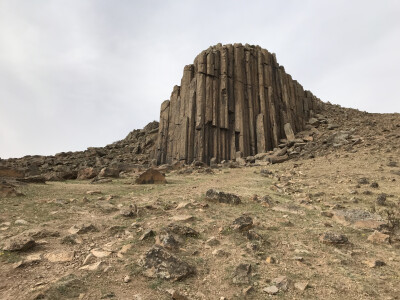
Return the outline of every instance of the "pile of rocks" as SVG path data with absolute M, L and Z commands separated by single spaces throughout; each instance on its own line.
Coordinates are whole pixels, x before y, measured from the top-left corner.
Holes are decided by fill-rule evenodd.
M 91 147 L 84 151 L 70 152 L 63 152 L 50 156 L 41 156 L 37 155 L 3 160 L 0 159 L 0 178 L 29 178 L 40 175 L 47 181 L 54 181 L 72 179 L 90 179 L 99 175 L 101 177 L 117 177 L 121 171 L 128 171 L 142 166 L 146 167 L 151 164 L 151 158 L 154 154 L 158 130 L 158 122 L 154 121 L 147 125 L 141 130 L 134 130 L 128 134 L 126 138 L 103 147 Z

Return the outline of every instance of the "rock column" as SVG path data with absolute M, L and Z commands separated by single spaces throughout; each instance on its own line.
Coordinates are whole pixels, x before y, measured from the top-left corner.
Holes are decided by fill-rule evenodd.
M 218 44 L 200 53 L 195 59 L 193 64 L 185 66 L 180 86 L 175 86 L 169 100 L 164 101 L 161 106 L 160 121 L 157 151 L 157 163 L 161 164 L 182 161 L 189 163 L 196 160 L 209 164 L 212 157 L 218 161 L 235 159 L 236 152 L 241 151 L 244 156 L 254 155 L 277 147 L 281 139 L 286 137 L 288 126 L 295 132 L 302 130 L 312 111 L 317 109 L 321 102 L 311 92 L 307 91 L 296 81 L 277 63 L 275 55 L 260 47 L 240 44 L 228 45 Z

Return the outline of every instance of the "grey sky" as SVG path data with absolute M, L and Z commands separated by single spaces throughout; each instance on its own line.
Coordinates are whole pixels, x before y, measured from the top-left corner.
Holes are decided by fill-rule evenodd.
M 149 122 L 159 118 L 159 107 L 162 101 L 169 98 L 173 86 L 180 83 L 184 65 L 192 63 L 196 55 L 211 45 L 240 42 L 259 45 L 277 54 L 278 62 L 302 85 L 324 101 L 371 112 L 400 112 L 400 1 L 234 1 L 208 1 L 48 0 L 0 0 L 0 158 L 17 157 L 29 154 L 52 154 L 63 151 L 83 150 L 90 146 L 102 146 L 125 137 L 132 129 L 141 128 Z

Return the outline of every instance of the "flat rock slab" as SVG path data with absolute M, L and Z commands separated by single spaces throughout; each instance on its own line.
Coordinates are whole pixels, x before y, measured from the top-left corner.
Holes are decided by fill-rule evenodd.
M 81 269 L 79 270 L 96 271 L 100 271 L 105 269 L 106 267 L 106 263 L 102 261 L 91 264 L 87 265 L 86 265 L 78 269 Z
M 110 256 L 113 253 L 110 251 L 105 250 L 98 248 L 91 250 L 91 252 L 94 256 L 98 258 L 102 258 Z
M 371 213 L 367 211 L 359 209 L 354 209 L 352 210 L 337 210 L 333 212 L 334 214 L 332 219 L 341 224 L 347 226 L 352 226 L 356 228 L 363 229 L 367 229 L 372 230 L 379 229 L 387 224 L 387 223 L 380 215 Z
M 179 222 L 189 222 L 194 221 L 195 217 L 190 215 L 177 215 L 175 216 L 171 217 L 172 221 Z
M 55 252 L 49 253 L 45 255 L 45 258 L 51 262 L 69 262 L 73 260 L 75 255 L 75 252 L 73 251 L 59 251 Z
M 3 246 L 1 246 L 1 250 L 6 251 L 26 251 L 36 246 L 36 243 L 33 238 L 26 234 L 21 234 L 10 238 L 4 242 Z
M 171 254 L 161 247 L 157 246 L 153 246 L 144 256 L 143 261 L 143 265 L 146 269 L 144 275 L 151 277 L 158 277 L 164 279 L 178 281 L 176 280 L 181 280 L 195 273 L 195 268 L 179 258 Z
M 135 182 L 137 184 L 164 184 L 167 182 L 165 178 L 165 175 L 160 172 L 160 171 L 153 169 L 149 169 L 139 175 Z

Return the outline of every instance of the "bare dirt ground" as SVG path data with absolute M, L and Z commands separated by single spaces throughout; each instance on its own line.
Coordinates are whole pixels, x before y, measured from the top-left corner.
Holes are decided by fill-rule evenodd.
M 272 165 L 264 163 L 250 167 L 212 169 L 212 173 L 195 171 L 190 174 L 174 171 L 167 174 L 167 184 L 155 185 L 134 185 L 134 174 L 102 184 L 90 184 L 86 181 L 70 181 L 23 185 L 17 188 L 26 196 L 1 198 L 0 211 L 0 245 L 15 236 L 28 235 L 37 244 L 26 251 L 0 251 L 0 299 L 267 299 L 271 298 L 292 299 L 400 299 L 400 138 L 400 117 L 396 115 L 372 115 L 356 128 L 363 141 L 351 147 L 326 148 L 324 143 L 315 146 L 315 152 L 324 150 L 326 154 Z M 156 244 L 169 224 L 191 227 L 199 234 L 177 238 L 176 245 L 165 250 L 194 269 L 179 280 L 170 279 L 146 266 L 146 253 Z M 208 189 L 215 189 L 240 196 L 242 204 L 236 205 L 208 201 L 205 196 Z M 362 121 L 345 116 L 336 120 L 342 130 L 347 129 Z M 243 215 L 251 218 L 247 228 L 241 230 L 234 226 L 234 221 Z M 86 226 L 82 232 L 77 232 L 82 224 Z M 321 130 L 320 139 L 328 132 Z

